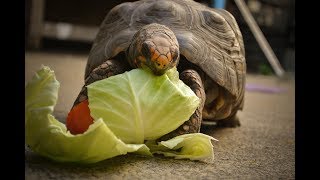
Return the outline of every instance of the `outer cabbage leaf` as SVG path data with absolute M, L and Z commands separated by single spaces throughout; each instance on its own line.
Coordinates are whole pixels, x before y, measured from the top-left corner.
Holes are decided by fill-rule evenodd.
M 173 157 L 177 159 L 187 159 L 194 160 L 209 161 L 214 159 L 213 144 L 212 146 L 211 140 L 217 140 L 210 136 L 200 133 L 193 133 L 191 134 L 186 134 L 178 136 L 166 141 L 163 141 L 156 143 L 153 141 L 146 142 L 146 144 L 150 149 L 152 153 L 161 154 L 168 157 Z
M 114 134 L 103 121 L 102 119 L 97 119 L 89 128 L 85 133 L 78 135 L 72 135 L 66 128 L 64 124 L 55 119 L 52 115 L 53 110 L 57 100 L 58 95 L 59 83 L 56 79 L 53 71 L 48 67 L 42 67 L 35 75 L 31 81 L 26 85 L 26 102 L 25 106 L 26 122 L 25 126 L 26 132 L 26 143 L 34 152 L 57 161 L 68 162 L 91 163 L 97 162 L 109 158 L 119 155 L 125 154 L 129 152 L 134 152 L 147 155 L 151 155 L 148 147 L 143 144 L 126 144 L 119 139 Z
M 127 105 L 127 107 L 133 108 L 133 118 L 127 115 L 125 110 L 119 114 L 128 118 L 128 121 L 113 121 L 108 114 L 107 120 L 101 119 L 98 112 L 94 122 L 85 133 L 77 135 L 73 135 L 67 130 L 65 125 L 54 118 L 52 113 L 57 101 L 59 87 L 60 85 L 56 79 L 53 71 L 48 67 L 43 67 L 38 71 L 30 82 L 26 85 L 26 102 L 25 106 L 26 122 L 26 143 L 33 151 L 41 155 L 57 161 L 66 162 L 92 163 L 116 156 L 132 152 L 147 155 L 151 155 L 150 150 L 154 153 L 163 154 L 166 156 L 178 158 L 187 158 L 193 160 L 203 160 L 213 158 L 213 151 L 211 141 L 212 137 L 199 133 L 182 135 L 166 141 L 155 143 L 154 139 L 165 134 L 171 130 L 163 131 L 163 129 L 170 128 L 174 129 L 187 120 L 199 103 L 198 99 L 190 89 L 180 81 L 176 70 L 170 71 L 165 76 L 157 77 L 152 77 L 149 72 L 139 71 L 132 71 L 120 78 L 125 78 L 112 85 L 121 87 L 130 87 L 131 92 L 120 94 L 123 99 L 128 98 L 132 100 Z M 105 115 L 104 109 L 99 109 L 109 105 L 115 109 L 124 105 L 118 104 L 109 104 L 104 101 L 97 100 L 105 97 L 104 84 L 99 88 L 95 88 L 95 92 L 88 97 L 95 100 L 89 102 L 94 107 L 91 112 L 97 110 Z M 166 117 L 166 112 L 175 111 L 174 115 L 169 115 L 172 119 L 164 119 L 151 109 L 155 109 L 163 111 L 163 116 Z M 187 108 L 189 115 L 185 115 L 184 120 L 179 121 L 174 117 L 185 113 Z M 135 143 L 142 141 L 138 138 L 147 139 L 151 139 L 151 141 L 147 141 L 147 145 Z M 130 81 L 134 78 L 140 83 L 119 83 L 122 81 Z M 162 96 L 167 96 L 172 93 L 178 97 L 172 96 L 163 102 Z M 167 103 L 174 103 L 168 109 L 161 107 Z M 149 102 L 144 96 L 148 97 L 152 97 L 157 100 Z M 98 106 L 94 101 L 105 103 L 103 107 Z M 131 128 L 141 128 L 143 133 Z M 125 144 L 123 140 L 131 142 L 136 144 Z M 120 134 L 120 139 L 113 131 L 115 130 Z M 147 89 L 138 91 L 139 85 L 143 85 L 141 89 Z M 154 91 L 163 91 L 164 95 L 158 92 L 152 93 Z M 155 108 L 157 103 L 160 103 L 159 109 Z M 193 103 L 195 107 L 188 107 Z M 180 106 L 180 110 L 173 110 Z M 154 118 L 160 118 L 157 122 Z M 148 112 L 145 115 L 142 111 Z M 147 118 L 142 121 L 140 118 Z M 161 131 L 161 133 L 155 132 L 152 131 Z M 108 97 L 112 97 L 112 92 Z M 105 100 L 109 103 L 109 98 Z M 132 106 L 132 102 L 137 103 Z M 130 111 L 129 115 L 132 115 L 132 111 Z M 132 123 L 132 119 L 137 120 Z M 124 131 L 128 131 L 127 135 Z M 112 111 L 107 109 L 107 112 Z M 138 95 L 132 96 L 137 93 Z
M 147 140 L 154 140 L 176 129 L 188 119 L 199 105 L 200 101 L 193 91 L 179 79 L 177 70 L 173 67 L 167 74 L 160 76 L 155 76 L 149 71 L 142 69 L 135 69 L 103 80 L 97 81 L 87 86 L 88 90 L 89 107 L 91 112 L 91 116 L 95 119 L 102 118 L 116 136 L 126 143 L 140 144 Z

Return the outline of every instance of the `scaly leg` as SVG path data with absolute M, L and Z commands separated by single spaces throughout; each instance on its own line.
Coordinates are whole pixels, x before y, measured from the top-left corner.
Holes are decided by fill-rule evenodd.
M 88 99 L 86 86 L 96 81 L 104 79 L 114 75 L 120 74 L 130 69 L 129 64 L 128 66 L 127 62 L 121 62 L 121 60 L 117 60 L 112 59 L 105 61 L 105 62 L 93 70 L 85 80 L 85 84 L 82 88 L 80 92 L 73 105 L 73 107 L 83 101 L 87 99 Z
M 203 83 L 200 76 L 197 72 L 197 71 L 190 69 L 186 70 L 184 70 L 180 75 L 180 79 L 193 90 L 195 94 L 199 97 L 201 101 L 199 106 L 191 116 L 189 120 L 185 122 L 179 127 L 175 130 L 159 138 L 158 141 L 161 141 L 170 139 L 179 135 L 200 132 L 201 123 L 202 119 L 202 112 L 204 105 L 204 104 L 206 97 L 204 89 Z

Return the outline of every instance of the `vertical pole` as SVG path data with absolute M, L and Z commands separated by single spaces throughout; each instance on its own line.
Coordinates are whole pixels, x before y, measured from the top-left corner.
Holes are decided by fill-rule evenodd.
M 262 32 L 258 25 L 254 19 L 247 6 L 246 5 L 243 0 L 235 0 L 235 2 L 239 9 L 241 13 L 252 32 L 260 47 L 264 53 L 272 67 L 276 74 L 276 75 L 280 77 L 284 75 L 284 71 L 276 56 L 270 46 Z
M 44 13 L 44 0 L 32 0 L 31 3 L 30 19 L 29 32 L 29 36 L 28 43 L 31 48 L 35 49 L 39 49 L 41 46 L 41 39 L 43 31 Z

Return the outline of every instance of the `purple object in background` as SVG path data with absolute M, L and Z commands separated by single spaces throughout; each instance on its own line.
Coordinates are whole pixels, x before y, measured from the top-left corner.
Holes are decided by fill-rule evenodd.
M 274 87 L 270 87 L 256 84 L 246 84 L 245 89 L 249 91 L 261 92 L 268 93 L 278 93 L 285 92 L 285 89 L 281 88 Z

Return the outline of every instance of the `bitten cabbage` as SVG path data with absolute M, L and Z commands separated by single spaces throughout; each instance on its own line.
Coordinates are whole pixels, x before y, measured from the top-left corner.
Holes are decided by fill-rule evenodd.
M 154 140 L 174 130 L 186 121 L 196 109 L 199 104 L 199 99 L 188 86 L 187 86 L 179 79 L 177 70 L 173 69 L 164 75 L 160 76 L 154 76 L 151 72 L 141 69 L 135 69 L 125 73 L 92 83 L 88 88 L 89 106 L 94 122 L 83 134 L 74 135 L 69 132 L 64 124 L 57 120 L 52 114 L 58 98 L 58 92 L 60 85 L 55 76 L 54 72 L 48 66 L 43 66 L 27 84 L 25 91 L 25 130 L 26 144 L 35 152 L 41 155 L 54 160 L 62 162 L 94 163 L 106 159 L 132 152 L 149 156 L 155 153 L 177 158 L 187 158 L 193 160 L 213 159 L 213 147 L 211 141 L 212 137 L 199 133 L 190 134 L 178 136 L 170 140 L 155 143 Z

